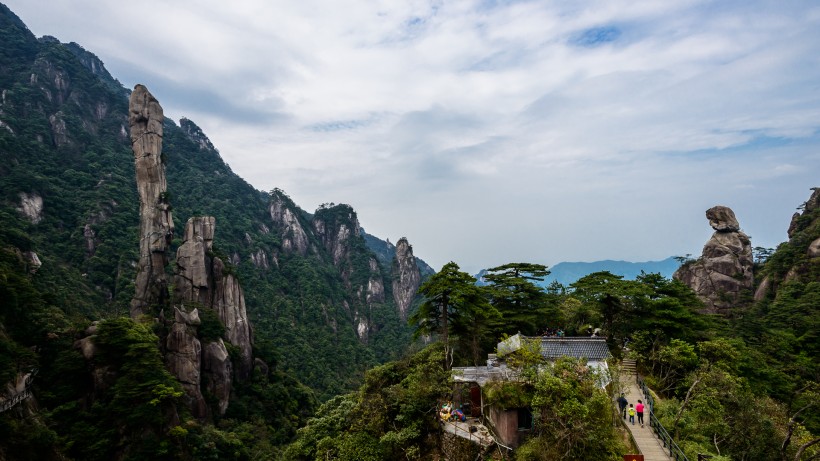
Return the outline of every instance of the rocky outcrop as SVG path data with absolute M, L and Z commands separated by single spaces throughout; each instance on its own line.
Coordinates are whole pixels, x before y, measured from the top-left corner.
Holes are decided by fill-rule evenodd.
M 319 208 L 314 216 L 313 225 L 315 233 L 328 253 L 332 256 L 333 264 L 338 267 L 347 257 L 351 239 L 361 237 L 360 226 L 356 214 L 350 206 L 345 204 Z
M 810 244 L 808 248 L 807 255 L 811 258 L 816 258 L 820 257 L 820 238 L 819 238 L 810 243 Z
M 176 262 L 176 270 L 174 280 L 174 297 L 175 301 L 183 304 L 193 302 L 206 306 L 210 305 L 210 281 L 211 261 L 207 254 L 212 250 L 215 228 L 215 217 L 195 217 L 189 219 L 186 224 L 182 243 L 177 251 Z
M 175 307 L 174 311 L 175 317 L 165 341 L 166 355 L 166 365 L 168 369 L 180 382 L 186 395 L 187 404 L 194 416 L 201 419 L 207 417 L 208 413 L 207 404 L 200 390 L 202 353 L 201 344 L 196 335 L 195 327 L 201 323 L 196 309 L 189 313 L 182 311 Z
M 742 296 L 749 294 L 753 286 L 753 258 L 750 238 L 742 232 L 733 211 L 729 207 L 717 206 L 706 211 L 706 216 L 715 231 L 710 240 L 704 246 L 702 256 L 697 260 L 684 265 L 676 271 L 673 277 L 690 286 L 705 304 L 705 312 L 726 314 L 740 303 Z
M 791 282 L 811 283 L 816 280 L 815 272 L 812 268 L 817 262 L 816 258 L 820 258 L 820 188 L 811 188 L 813 195 L 800 207 L 801 211 L 793 214 L 788 229 L 789 242 L 780 245 L 775 252 L 776 256 L 782 251 L 792 255 L 784 258 L 779 258 L 779 264 L 775 267 L 764 265 L 763 270 L 766 275 L 759 285 L 754 296 L 755 301 L 759 301 L 769 297 L 776 297 L 779 286 L 784 283 Z M 784 265 L 784 261 L 790 263 Z
M 177 269 L 174 280 L 175 290 L 175 301 L 183 304 L 192 302 L 215 311 L 225 327 L 224 338 L 239 349 L 240 357 L 236 372 L 237 378 L 243 380 L 248 378 L 252 369 L 252 334 L 247 315 L 243 291 L 234 275 L 225 272 L 225 265 L 221 259 L 210 255 L 212 248 L 215 231 L 215 217 L 196 217 L 188 220 L 185 229 L 183 242 L 177 253 Z
M 117 375 L 110 366 L 103 366 L 95 360 L 99 352 L 96 342 L 99 321 L 94 321 L 83 333 L 83 337 L 77 340 L 73 344 L 73 349 L 79 351 L 88 364 L 90 372 L 90 376 L 93 387 L 93 394 L 95 398 L 103 395 L 116 381 Z
M 32 224 L 38 224 L 43 218 L 43 199 L 39 194 L 35 193 L 28 194 L 28 193 L 21 192 L 19 195 L 20 201 L 20 206 L 16 209 L 27 218 Z
M 790 243 L 794 243 L 796 235 L 808 229 L 815 224 L 812 218 L 816 210 L 820 209 L 820 188 L 815 187 L 811 196 L 802 206 L 802 213 L 796 213 L 793 217 L 792 222 L 789 228 L 789 233 Z M 810 258 L 816 258 L 820 257 L 820 237 L 811 240 L 808 245 L 806 254 Z M 807 237 L 811 239 L 812 235 Z
M 209 139 L 200 128 L 195 123 L 184 117 L 180 119 L 180 127 L 187 137 L 198 146 L 200 150 L 206 149 L 208 150 L 217 151 Z
M 378 261 L 372 256 L 369 260 L 370 277 L 367 286 L 365 302 L 369 305 L 375 303 L 385 303 L 385 296 L 384 283 L 379 268 Z
M 52 142 L 56 147 L 60 147 L 69 144 L 68 133 L 63 113 L 62 112 L 58 112 L 49 117 L 49 121 L 51 126 L 52 136 Z
M 42 265 L 41 261 L 36 253 L 32 251 L 28 251 L 23 254 L 24 261 L 26 262 L 27 268 L 29 273 L 34 274 L 37 272 Z
M 291 202 L 282 193 L 274 192 L 271 196 L 271 201 L 269 207 L 269 213 L 272 221 L 277 227 L 281 229 L 282 249 L 286 251 L 298 254 L 303 256 L 307 254 L 308 248 L 308 237 L 304 229 L 300 223 L 296 213 L 293 209 Z
M 231 361 L 226 347 L 221 338 L 217 340 L 206 343 L 202 350 L 202 370 L 203 382 L 205 389 L 217 402 L 217 410 L 220 415 L 224 415 L 229 405 L 233 374 Z
M 236 375 L 239 380 L 245 380 L 249 378 L 251 373 L 253 364 L 252 347 L 252 334 L 250 324 L 247 315 L 243 290 L 235 276 L 224 271 L 224 263 L 218 258 L 214 258 L 213 265 L 213 285 L 214 289 L 211 307 L 216 311 L 225 328 L 225 338 L 233 345 L 239 349 L 239 361 L 236 371 Z
M 131 95 L 129 105 L 130 136 L 135 160 L 137 189 L 140 201 L 140 256 L 135 284 L 135 295 L 131 302 L 130 311 L 132 318 L 137 318 L 151 311 L 152 306 L 163 307 L 167 306 L 169 301 L 165 268 L 168 263 L 167 249 L 173 236 L 173 223 L 168 198 L 164 163 L 162 159 L 163 111 L 159 103 L 143 85 L 137 85 Z
M 410 306 L 416 294 L 421 282 L 421 274 L 415 258 L 413 254 L 412 247 L 406 238 L 402 237 L 396 244 L 395 256 L 392 267 L 392 288 L 394 300 L 400 316 L 402 320 L 406 320 Z

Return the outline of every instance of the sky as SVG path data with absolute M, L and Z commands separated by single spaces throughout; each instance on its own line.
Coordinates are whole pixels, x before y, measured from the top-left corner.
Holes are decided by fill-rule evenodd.
M 392 242 L 407 236 L 415 254 L 437 269 L 452 260 L 469 273 L 505 263 L 614 260 L 646 261 L 699 253 L 712 232 L 704 211 L 717 204 L 731 207 L 754 246 L 773 247 L 784 241 L 791 216 L 820 183 L 820 3 L 812 1 L 700 0 L 513 1 L 285 0 L 143 0 L 126 4 L 104 0 L 3 0 L 35 33 L 78 43 L 101 58 L 112 75 L 129 88 L 141 82 L 158 98 L 168 118 L 189 118 L 202 128 L 233 171 L 259 190 L 282 189 L 307 212 L 326 202 L 350 204 L 367 232 Z

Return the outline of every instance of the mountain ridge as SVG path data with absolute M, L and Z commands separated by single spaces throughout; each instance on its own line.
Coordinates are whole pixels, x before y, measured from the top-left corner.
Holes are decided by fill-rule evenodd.
M 642 273 L 658 273 L 666 278 L 670 278 L 676 269 L 680 266 L 680 262 L 674 257 L 670 257 L 663 260 L 657 261 L 634 262 L 619 260 L 604 260 L 589 262 L 560 262 L 549 268 L 550 274 L 537 284 L 542 287 L 547 287 L 555 281 L 565 286 L 569 285 L 581 278 L 592 273 L 606 271 L 623 277 L 628 280 L 633 280 Z M 474 276 L 483 284 L 483 276 L 488 269 L 483 269 Z

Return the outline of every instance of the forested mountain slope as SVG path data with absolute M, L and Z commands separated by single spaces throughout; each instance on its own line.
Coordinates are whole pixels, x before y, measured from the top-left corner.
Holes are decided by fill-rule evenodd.
M 35 380 L 36 393 L 54 395 L 51 387 L 64 379 L 53 369 L 91 319 L 126 316 L 134 285 L 138 246 L 138 203 L 127 123 L 128 93 L 95 56 L 77 44 L 64 44 L 51 37 L 36 38 L 9 9 L 0 3 L 0 151 L 0 235 L 3 307 L 0 311 L 0 377 L 5 384 L 20 371 L 39 366 L 41 379 Z M 178 235 L 172 241 L 171 255 L 182 242 L 179 237 L 189 216 L 211 215 L 217 219 L 214 251 L 242 281 L 255 338 L 255 356 L 263 359 L 288 387 L 301 380 L 322 399 L 357 386 L 366 368 L 399 356 L 410 343 L 409 331 L 394 300 L 392 267 L 384 256 L 380 259 L 367 247 L 354 210 L 349 205 L 325 205 L 311 215 L 302 210 L 282 191 L 260 192 L 234 174 L 199 127 L 192 120 L 164 121 L 163 156 L 167 168 L 168 194 Z M 61 404 L 60 399 L 47 401 L 47 406 Z

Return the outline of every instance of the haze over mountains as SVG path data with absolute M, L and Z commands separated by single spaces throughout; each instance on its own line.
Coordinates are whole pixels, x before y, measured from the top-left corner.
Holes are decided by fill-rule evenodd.
M 546 287 L 555 281 L 566 286 L 591 273 L 603 271 L 607 271 L 615 275 L 623 276 L 627 280 L 633 280 L 642 273 L 658 273 L 666 278 L 671 278 L 673 273 L 680 267 L 680 262 L 673 257 L 658 261 L 634 262 L 610 260 L 587 262 L 561 262 L 549 268 L 550 274 L 538 285 Z M 480 280 L 486 270 L 482 270 L 475 277 Z

